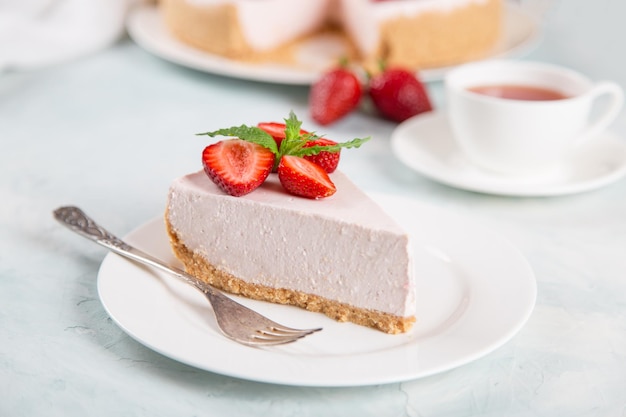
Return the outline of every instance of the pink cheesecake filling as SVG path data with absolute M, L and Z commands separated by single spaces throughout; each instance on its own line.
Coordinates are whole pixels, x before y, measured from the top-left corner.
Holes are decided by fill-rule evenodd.
M 242 198 L 223 194 L 204 173 L 200 172 L 174 180 L 170 190 L 167 219 L 172 229 L 188 249 L 219 269 L 249 283 L 275 288 L 284 288 L 318 296 L 341 303 L 403 317 L 413 316 L 415 312 L 415 289 L 408 236 L 378 205 L 355 186 L 346 176 L 338 171 L 330 175 L 337 188 L 337 193 L 325 199 L 313 200 L 286 195 L 274 174 L 258 189 Z

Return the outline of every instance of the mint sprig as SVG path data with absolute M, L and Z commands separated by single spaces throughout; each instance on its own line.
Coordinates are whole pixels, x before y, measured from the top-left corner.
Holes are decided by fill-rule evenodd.
M 370 137 L 364 138 L 356 138 L 350 141 L 339 143 L 332 145 L 317 145 L 305 147 L 308 142 L 323 138 L 313 133 L 300 134 L 302 122 L 297 117 L 293 111 L 291 111 L 288 118 L 284 119 L 286 127 L 285 131 L 286 135 L 281 144 L 277 160 L 284 155 L 292 155 L 302 157 L 312 155 L 316 155 L 323 151 L 332 152 L 337 152 L 344 148 L 357 148 L 370 139 Z
M 346 142 L 338 143 L 335 145 L 316 145 L 304 148 L 301 148 L 293 152 L 291 155 L 303 157 L 302 156 L 316 155 L 323 151 L 332 152 L 337 152 L 344 148 L 358 148 L 370 139 L 370 136 L 365 138 L 356 138 L 350 141 Z
M 238 138 L 249 142 L 256 143 L 266 148 L 267 148 L 275 154 L 278 154 L 278 149 L 275 141 L 268 133 L 257 127 L 242 125 L 228 128 L 225 128 L 210 132 L 196 133 L 197 136 L 205 135 L 210 137 L 221 136 L 237 137 Z
M 284 119 L 286 127 L 285 132 L 286 136 L 285 140 L 289 141 L 295 141 L 299 139 L 301 135 L 300 134 L 302 122 L 299 120 L 293 111 L 290 111 L 288 119 Z
M 212 137 L 219 136 L 224 136 L 235 137 L 250 142 L 256 143 L 272 151 L 275 155 L 275 169 L 283 155 L 291 155 L 301 157 L 305 156 L 316 155 L 323 151 L 332 152 L 338 152 L 343 148 L 357 148 L 369 140 L 371 137 L 361 138 L 356 138 L 347 142 L 338 143 L 331 145 L 317 145 L 305 147 L 308 142 L 323 138 L 313 133 L 300 133 L 302 123 L 297 117 L 293 111 L 290 111 L 289 117 L 285 119 L 285 137 L 278 148 L 275 141 L 270 134 L 257 127 L 244 125 L 221 129 L 211 132 L 199 133 L 195 135 L 204 135 Z

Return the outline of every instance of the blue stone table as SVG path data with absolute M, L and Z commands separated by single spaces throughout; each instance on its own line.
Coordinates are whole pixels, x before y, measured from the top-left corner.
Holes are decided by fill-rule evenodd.
M 205 143 L 190 134 L 222 126 L 281 118 L 292 109 L 311 125 L 307 110 L 308 87 L 267 84 L 212 75 L 171 64 L 148 53 L 126 38 L 112 47 L 92 55 L 45 69 L 0 74 L 0 373 L 0 416 L 302 416 L 626 416 L 626 179 L 588 193 L 546 198 L 515 198 L 475 193 L 438 184 L 404 167 L 392 154 L 388 139 L 395 125 L 359 112 L 325 129 L 329 137 L 376 137 L 360 150 L 344 152 L 342 168 L 362 189 L 416 199 L 471 218 L 492 228 L 520 248 L 536 274 L 538 289 L 537 304 L 527 324 L 508 343 L 480 359 L 450 371 L 417 380 L 373 386 L 340 388 L 284 386 L 247 381 L 196 369 L 156 353 L 129 337 L 109 318 L 98 298 L 95 280 L 106 250 L 73 236 L 52 220 L 52 209 L 70 203 L 81 207 L 120 236 L 162 213 L 170 180 L 198 168 L 199 154 Z M 626 2 L 570 0 L 554 3 L 546 13 L 543 42 L 525 58 L 557 63 L 582 71 L 594 79 L 612 79 L 626 87 L 626 56 L 624 50 Z M 427 86 L 438 108 L 445 107 L 440 82 Z M 626 117 L 623 112 L 610 129 L 626 139 Z

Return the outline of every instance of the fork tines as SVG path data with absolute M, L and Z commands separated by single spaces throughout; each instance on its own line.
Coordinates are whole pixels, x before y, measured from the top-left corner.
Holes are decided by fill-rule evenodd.
M 321 328 L 309 329 L 295 329 L 284 327 L 272 327 L 262 330 L 257 330 L 257 334 L 253 336 L 254 341 L 250 341 L 252 345 L 274 345 L 290 343 L 312 334 L 321 330 Z

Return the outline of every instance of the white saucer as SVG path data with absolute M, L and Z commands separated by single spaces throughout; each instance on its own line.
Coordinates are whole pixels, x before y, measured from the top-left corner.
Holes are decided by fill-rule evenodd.
M 626 174 L 626 143 L 611 132 L 605 132 L 597 138 L 581 147 L 557 169 L 552 173 L 529 178 L 523 177 L 512 177 L 495 174 L 475 166 L 464 156 L 456 145 L 444 114 L 437 112 L 430 112 L 412 118 L 399 125 L 392 134 L 391 141 L 392 149 L 397 158 L 409 167 L 421 174 L 439 182 L 455 187 L 478 192 L 514 196 L 551 196 L 577 193 L 598 188 L 616 181 Z
M 150 5 L 141 5 L 131 9 L 126 24 L 129 35 L 137 44 L 149 52 L 161 58 L 183 66 L 201 71 L 242 79 L 281 84 L 308 85 L 316 81 L 321 73 L 337 62 L 344 55 L 347 47 L 343 40 L 330 36 L 317 36 L 299 47 L 294 65 L 270 62 L 261 64 L 254 64 L 230 59 L 193 48 L 179 41 L 170 34 L 165 25 L 157 7 Z M 513 5 L 507 5 L 503 33 L 497 44 L 487 58 L 519 57 L 527 53 L 537 45 L 542 37 L 540 27 L 535 20 L 521 8 Z M 453 66 L 420 70 L 420 78 L 427 82 L 441 80 Z

